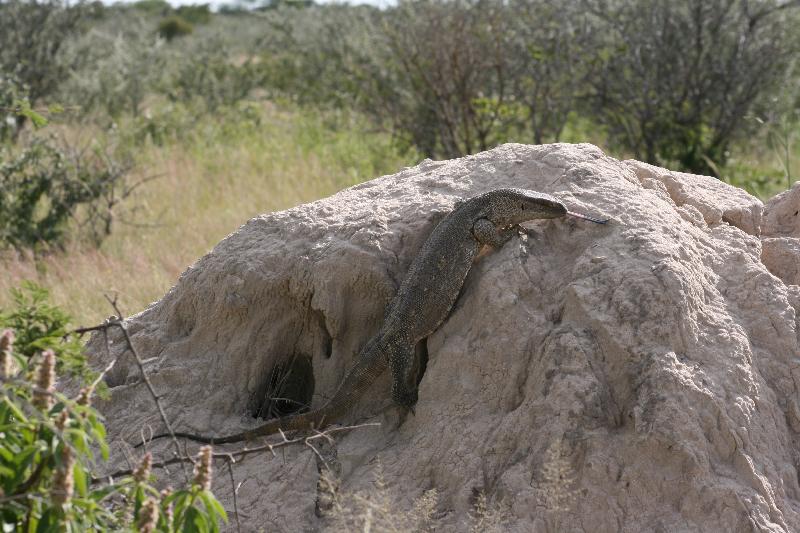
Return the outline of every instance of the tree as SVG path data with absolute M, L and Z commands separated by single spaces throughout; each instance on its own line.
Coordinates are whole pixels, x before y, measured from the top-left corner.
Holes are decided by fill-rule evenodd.
M 514 97 L 524 107 L 529 129 L 535 143 L 558 141 L 571 113 L 577 109 L 579 100 L 585 92 L 586 79 L 594 57 L 597 39 L 594 25 L 575 3 L 550 0 L 513 0 L 508 7 L 513 26 L 513 36 L 510 40 L 510 47 L 506 54 L 512 61 L 511 76 Z
M 30 102 L 34 104 L 55 93 L 60 83 L 67 78 L 71 67 L 61 60 L 60 53 L 66 41 L 83 30 L 85 22 L 97 6 L 80 2 L 71 5 L 61 0 L 28 1 L 20 0 L 0 0 L 0 70 L 4 77 L 11 77 L 25 92 Z M 18 126 L 24 123 L 25 115 L 17 115 Z
M 487 149 L 503 139 L 498 135 L 519 119 L 511 99 L 511 83 L 508 57 L 509 41 L 513 28 L 504 3 L 496 0 L 451 1 L 422 0 L 402 3 L 385 17 L 384 32 L 388 54 L 386 65 L 394 71 L 399 94 L 383 104 L 397 126 L 410 135 L 414 144 L 426 154 L 456 157 Z
M 796 51 L 796 38 L 791 35 L 796 23 L 794 10 L 800 3 L 796 0 L 779 3 L 769 0 L 678 0 L 671 2 L 656 0 L 583 0 L 583 6 L 598 20 L 599 34 L 605 37 L 598 52 L 596 70 L 589 79 L 592 89 L 590 109 L 596 121 L 607 127 L 611 140 L 634 152 L 636 157 L 657 164 L 678 164 L 689 171 L 709 173 L 724 162 L 731 141 L 746 130 L 744 119 L 756 100 L 776 88 Z

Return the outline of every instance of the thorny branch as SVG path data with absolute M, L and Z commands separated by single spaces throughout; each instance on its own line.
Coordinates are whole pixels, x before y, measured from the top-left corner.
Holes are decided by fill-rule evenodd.
M 188 482 L 188 474 L 186 470 L 186 462 L 195 463 L 185 447 L 182 453 L 180 445 L 160 400 L 144 368 L 143 360 L 133 344 L 115 295 L 113 299 L 105 296 L 117 314 L 96 326 L 77 328 L 72 332 L 81 335 L 89 332 L 98 331 L 104 335 L 106 353 L 110 357 L 108 330 L 112 327 L 117 327 L 122 331 L 126 344 L 126 350 L 132 353 L 144 381 L 155 402 L 161 418 L 171 438 L 174 447 L 173 458 L 153 464 L 152 468 L 164 468 L 173 464 L 180 464 Z M 324 432 L 316 431 L 313 435 L 289 439 L 280 429 L 281 441 L 250 448 L 246 447 L 232 452 L 212 453 L 212 459 L 224 459 L 227 465 L 233 496 L 234 514 L 236 519 L 237 531 L 241 533 L 241 527 L 238 506 L 238 491 L 233 472 L 233 464 L 247 455 L 268 451 L 275 457 L 275 449 L 297 444 L 303 444 L 312 450 L 320 459 L 324 460 L 312 443 L 321 439 L 332 441 L 332 434 L 361 428 L 380 425 L 378 422 L 332 428 Z M 131 475 L 133 468 L 117 471 L 104 477 L 112 484 L 114 478 Z M 92 384 L 92 390 L 117 361 L 114 357 Z M 93 478 L 92 485 L 101 482 L 100 478 Z M 143 443 L 147 440 L 143 437 Z
M 276 458 L 275 450 L 284 447 L 297 444 L 302 444 L 313 449 L 313 442 L 320 439 L 329 440 L 333 434 L 349 431 L 366 427 L 380 426 L 380 423 L 366 423 L 357 425 L 337 427 L 308 436 L 289 438 L 280 430 L 281 440 L 274 443 L 268 443 L 251 448 L 247 447 L 230 452 L 218 452 L 212 453 L 212 459 L 224 459 L 233 462 L 240 460 L 245 456 L 268 451 Z M 152 468 L 163 468 L 170 465 L 194 461 L 187 455 L 183 455 L 152 464 Z M 132 474 L 133 470 L 129 469 L 114 472 L 102 477 L 111 479 Z M 97 483 L 101 479 L 95 479 L 92 483 Z
M 238 487 L 236 486 L 233 471 L 233 464 L 235 461 L 232 457 L 226 462 L 228 469 L 228 471 L 231 483 L 231 487 L 233 496 L 234 511 L 238 533 L 241 533 L 241 527 L 239 514 L 238 509 Z
M 107 336 L 107 330 L 112 327 L 116 327 L 121 330 L 126 342 L 126 349 L 132 353 L 144 381 L 155 403 L 162 421 L 167 429 L 173 443 L 175 449 L 174 454 L 177 463 L 181 464 L 185 478 L 188 482 L 189 476 L 185 467 L 186 457 L 182 456 L 180 445 L 163 408 L 160 398 L 156 392 L 149 377 L 144 368 L 143 361 L 133 344 L 126 325 L 125 326 L 123 315 L 117 303 L 117 295 L 112 299 L 105 295 L 106 298 L 116 312 L 116 316 L 105 320 L 102 324 L 95 326 L 84 328 L 78 328 L 73 332 L 80 335 L 92 331 L 103 331 Z

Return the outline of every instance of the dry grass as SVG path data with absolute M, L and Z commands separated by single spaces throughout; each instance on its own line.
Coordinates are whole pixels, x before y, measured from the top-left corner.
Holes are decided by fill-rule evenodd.
M 436 530 L 436 510 L 438 502 L 438 496 L 435 488 L 427 491 L 415 499 L 410 509 L 398 504 L 399 494 L 390 489 L 383 475 L 382 467 L 379 462 L 375 467 L 373 485 L 370 490 L 333 495 L 333 507 L 325 531 L 344 531 L 370 533 L 402 533 L 412 531 L 421 533 Z
M 146 145 L 137 156 L 139 177 L 158 174 L 160 178 L 145 185 L 128 205 L 130 211 L 123 216 L 147 227 L 120 224 L 99 250 L 73 242 L 64 252 L 35 259 L 31 255 L 0 258 L 0 310 L 9 304 L 9 290 L 25 279 L 33 280 L 50 290 L 53 302 L 69 312 L 78 326 L 95 323 L 112 313 L 102 294 L 117 291 L 124 312 L 136 313 L 164 294 L 183 270 L 247 220 L 261 213 L 278 210 L 329 195 L 345 187 L 397 169 L 409 163 L 414 155 L 399 155 L 386 137 L 367 133 L 360 124 L 349 124 L 340 118 L 331 126 L 330 119 L 297 112 L 263 108 L 257 124 L 220 124 L 218 119 L 202 120 L 196 129 L 197 134 L 162 146 Z
M 450 531 L 454 530 L 472 533 L 498 533 L 512 529 L 511 509 L 489 499 L 483 492 L 476 492 L 473 508 L 463 516 L 456 516 L 442 508 L 437 489 L 426 490 L 412 501 L 410 506 L 403 505 L 401 495 L 397 488 L 390 487 L 383 475 L 383 469 L 379 461 L 374 468 L 372 486 L 367 490 L 351 492 L 337 490 L 338 484 L 331 486 L 329 480 L 322 478 L 323 487 L 327 486 L 332 504 L 327 514 L 323 531 L 336 531 L 385 533 Z

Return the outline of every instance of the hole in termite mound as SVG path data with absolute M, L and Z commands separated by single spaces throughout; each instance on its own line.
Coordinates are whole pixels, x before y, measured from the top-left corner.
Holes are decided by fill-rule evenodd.
M 277 418 L 308 411 L 314 391 L 315 383 L 311 358 L 303 355 L 295 354 L 286 361 L 276 363 L 257 392 L 251 413 L 254 418 L 268 419 Z

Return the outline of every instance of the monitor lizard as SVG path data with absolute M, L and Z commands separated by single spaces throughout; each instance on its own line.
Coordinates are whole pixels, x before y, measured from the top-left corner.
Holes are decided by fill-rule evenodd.
M 413 261 L 407 275 L 389 306 L 383 326 L 362 349 L 331 399 L 315 410 L 272 420 L 258 427 L 229 436 L 213 437 L 177 432 L 174 436 L 211 444 L 222 444 L 242 441 L 283 431 L 318 428 L 338 420 L 349 411 L 371 383 L 389 367 L 392 375 L 392 400 L 412 412 L 418 397 L 416 382 L 412 382 L 416 344 L 430 335 L 445 321 L 455 303 L 473 263 L 485 244 L 498 249 L 520 230 L 518 224 L 529 220 L 555 218 L 569 214 L 600 223 L 606 222 L 568 211 L 563 203 L 549 195 L 517 188 L 500 188 L 455 203 L 453 210 L 439 222 Z M 159 434 L 152 439 L 166 437 L 170 434 Z

